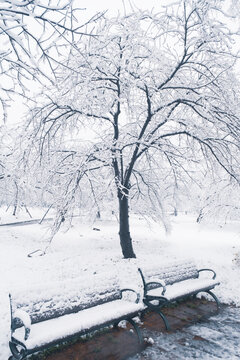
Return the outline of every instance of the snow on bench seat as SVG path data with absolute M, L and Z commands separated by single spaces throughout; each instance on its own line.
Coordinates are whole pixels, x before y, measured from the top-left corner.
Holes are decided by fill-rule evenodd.
M 156 264 L 152 265 L 152 264 L 141 267 L 144 277 L 146 283 L 153 281 L 155 279 L 164 280 L 166 285 L 172 284 L 181 281 L 189 279 L 198 278 L 198 273 L 196 265 L 192 259 L 182 259 L 178 260 L 163 262 L 160 264 Z M 151 284 L 150 288 L 158 287 L 158 285 Z
M 70 279 L 62 281 L 54 282 L 49 281 L 48 283 L 31 285 L 31 288 L 20 287 L 11 292 L 11 303 L 12 315 L 19 308 L 29 314 L 32 324 L 70 313 L 77 312 L 86 308 L 92 307 L 101 303 L 121 298 L 120 287 L 119 281 L 117 277 L 108 273 L 94 274 L 86 274 L 85 275 L 74 279 Z
M 171 262 L 157 266 L 138 268 L 143 282 L 144 292 L 143 301 L 148 309 L 155 311 L 161 316 L 165 324 L 166 330 L 170 329 L 167 319 L 161 310 L 165 306 L 182 298 L 186 298 L 188 296 L 196 295 L 201 292 L 207 292 L 215 301 L 219 310 L 220 304 L 215 294 L 211 290 L 216 286 L 220 284 L 219 281 L 215 280 L 216 276 L 215 272 L 211 269 L 202 269 L 198 270 L 194 262 L 190 259 Z M 207 277 L 198 277 L 201 272 L 209 273 Z M 208 276 L 210 271 L 212 278 Z
M 140 295 L 134 289 L 124 289 L 120 286 L 119 279 L 116 274 L 112 273 L 90 274 L 85 273 L 84 276 L 59 282 L 41 284 L 37 284 L 30 289 L 21 287 L 15 290 L 10 294 L 11 316 L 11 340 L 9 343 L 10 349 L 13 355 L 12 359 L 23 360 L 28 355 L 46 348 L 51 345 L 66 341 L 76 335 L 83 335 L 110 325 L 117 324 L 122 320 L 128 321 L 133 327 L 138 337 L 139 343 L 143 342 L 141 333 L 133 319 L 136 316 L 144 309 L 144 304 L 139 302 Z
M 116 300 L 110 302 L 77 312 L 77 313 L 67 315 L 37 323 L 32 325 L 29 339 L 23 341 L 22 329 L 17 329 L 14 334 L 14 338 L 24 343 L 27 349 L 33 349 L 55 341 L 59 339 L 63 339 L 67 337 L 84 331 L 85 330 L 89 330 L 94 327 L 109 322 L 114 319 L 124 317 L 127 313 L 129 316 L 140 311 L 144 308 L 143 303 L 133 303 L 129 301 L 121 300 Z
M 166 287 L 166 291 L 163 296 L 162 294 L 163 288 L 156 288 L 148 291 L 147 294 L 149 296 L 159 297 L 163 297 L 167 299 L 168 301 L 172 301 L 179 298 L 199 292 L 209 290 L 220 284 L 218 281 L 210 279 L 201 279 L 197 278 L 199 279 L 190 279 L 175 283 L 176 284 L 169 285 Z

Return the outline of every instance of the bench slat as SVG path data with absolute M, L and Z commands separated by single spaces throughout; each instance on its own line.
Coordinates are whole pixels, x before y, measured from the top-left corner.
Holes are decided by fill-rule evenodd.
M 22 341 L 28 350 L 39 348 L 56 340 L 62 339 L 83 331 L 85 330 L 89 330 L 94 327 L 119 318 L 136 313 L 144 308 L 142 303 L 137 304 L 122 300 L 118 300 L 109 302 L 90 309 L 86 309 L 74 314 L 65 315 L 60 317 L 35 324 L 31 326 L 31 336 L 24 343 L 23 340 L 22 328 L 15 331 L 14 336 L 17 340 Z
M 147 294 L 148 296 L 159 297 L 163 297 L 170 301 L 189 295 L 202 290 L 209 290 L 213 288 L 218 285 L 219 285 L 219 282 L 215 280 L 209 279 L 189 279 L 182 282 L 180 282 L 170 285 L 166 288 L 166 292 L 162 296 L 162 288 L 155 289 L 149 290 Z
M 73 313 L 111 301 L 121 299 L 121 290 L 118 281 L 115 277 L 111 278 L 109 276 L 105 279 L 101 276 L 94 275 L 94 276 L 86 278 L 80 278 L 63 282 L 59 282 L 52 284 L 47 284 L 42 287 L 36 286 L 32 288 L 30 293 L 29 293 L 23 289 L 18 290 L 11 294 L 11 299 L 12 315 L 18 308 L 29 314 L 32 324 L 44 321 L 68 314 Z M 21 326 L 21 323 L 17 322 L 11 325 L 13 330 Z
M 143 301 L 148 309 L 155 311 L 160 315 L 164 322 L 167 330 L 171 330 L 166 317 L 161 311 L 162 307 L 166 306 L 172 302 L 194 295 L 195 296 L 200 292 L 207 292 L 216 302 L 218 310 L 220 305 L 220 303 L 215 294 L 211 291 L 215 286 L 221 284 L 215 280 L 216 275 L 214 271 L 210 269 L 204 269 L 198 270 L 195 264 L 192 260 L 184 260 L 182 261 L 176 261 L 160 267 L 147 269 L 146 268 L 138 269 L 140 273 L 143 282 L 144 292 Z M 214 273 L 212 279 L 207 278 L 199 278 L 199 273 L 205 271 Z
M 169 263 L 159 265 L 158 267 L 142 267 L 142 270 L 144 277 L 146 283 L 153 281 L 157 279 L 165 281 L 165 285 L 170 285 L 182 281 L 189 279 L 198 278 L 199 274 L 197 268 L 195 264 L 192 260 L 183 260 L 181 261 L 174 261 Z M 149 289 L 154 289 L 160 287 L 156 284 L 149 285 Z

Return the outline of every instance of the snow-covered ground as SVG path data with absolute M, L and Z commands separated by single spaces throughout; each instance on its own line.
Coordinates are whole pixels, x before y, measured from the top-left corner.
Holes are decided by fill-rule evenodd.
M 196 224 L 196 216 L 188 215 L 180 215 L 173 218 L 173 225 L 171 234 L 166 235 L 162 226 L 133 215 L 130 220 L 135 252 L 138 259 L 126 260 L 122 258 L 118 235 L 118 224 L 116 218 L 105 216 L 105 218 L 90 224 L 85 218 L 76 217 L 67 233 L 63 228 L 57 235 L 44 256 L 39 256 L 48 245 L 48 223 L 20 226 L 0 227 L 0 271 L 1 275 L 0 338 L 0 360 L 6 360 L 8 356 L 8 350 L 7 339 L 10 332 L 9 323 L 10 317 L 8 293 L 20 288 L 25 289 L 27 297 L 32 288 L 37 286 L 48 289 L 49 284 L 59 284 L 63 281 L 80 277 L 90 277 L 94 274 L 108 273 L 117 274 L 120 278 L 123 286 L 135 286 L 140 279 L 136 269 L 146 264 L 159 264 L 163 262 L 186 257 L 194 258 L 199 268 L 206 267 L 214 269 L 221 284 L 214 291 L 222 302 L 235 304 L 240 306 L 240 292 L 239 288 L 240 268 L 240 260 L 236 255 L 240 250 L 240 223 L 235 222 L 221 227 L 215 224 Z M 0 209 L 0 223 L 16 222 L 16 217 L 11 217 L 4 209 Z M 34 218 L 40 218 L 44 214 L 34 209 L 30 209 Z M 29 220 L 29 215 L 20 213 L 17 220 Z M 32 253 L 31 258 L 27 255 Z

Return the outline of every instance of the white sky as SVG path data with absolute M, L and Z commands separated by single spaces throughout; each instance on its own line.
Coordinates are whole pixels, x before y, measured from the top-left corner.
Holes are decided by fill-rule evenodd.
M 124 5 L 127 11 L 131 9 L 131 5 L 138 8 L 143 9 L 151 9 L 154 7 L 157 11 L 160 7 L 160 4 L 165 4 L 173 2 L 173 0 L 118 0 L 81 0 L 81 7 L 84 7 L 88 10 L 86 11 L 89 15 L 89 13 L 93 14 L 97 12 L 97 11 L 108 10 L 108 16 L 112 16 L 116 15 L 118 11 L 123 12 L 124 12 Z
M 75 4 L 82 7 L 82 8 L 86 8 L 86 15 L 93 15 L 99 11 L 108 10 L 108 16 L 114 16 L 119 12 L 124 13 L 125 8 L 127 12 L 131 10 L 131 8 L 138 8 L 144 10 L 150 10 L 154 9 L 156 12 L 160 10 L 162 6 L 171 4 L 176 2 L 176 0 L 75 0 Z M 239 10 L 240 6 L 240 0 L 225 0 L 225 10 L 236 12 L 233 10 Z

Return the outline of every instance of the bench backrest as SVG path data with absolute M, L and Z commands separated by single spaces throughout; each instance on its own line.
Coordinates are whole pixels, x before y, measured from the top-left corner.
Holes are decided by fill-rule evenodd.
M 182 260 L 176 261 L 167 262 L 158 266 L 154 265 L 155 266 L 145 266 L 141 268 L 143 276 L 143 280 L 144 284 L 158 279 L 160 280 L 164 280 L 165 284 L 168 285 L 185 280 L 198 277 L 198 273 L 197 268 L 195 264 L 192 260 Z M 153 289 L 160 286 L 156 284 L 152 284 L 148 286 L 148 290 Z
M 121 291 L 117 277 L 109 277 L 96 275 L 92 275 L 91 277 L 80 278 L 71 280 L 46 284 L 41 287 L 37 286 L 31 287 L 31 292 L 27 292 L 22 289 L 17 290 L 10 294 L 11 308 L 12 317 L 14 316 L 14 312 L 18 309 L 26 311 L 31 318 L 32 324 L 55 318 L 59 316 L 76 312 L 98 305 L 121 298 Z M 16 329 L 22 325 L 17 321 L 12 325 L 12 329 Z

